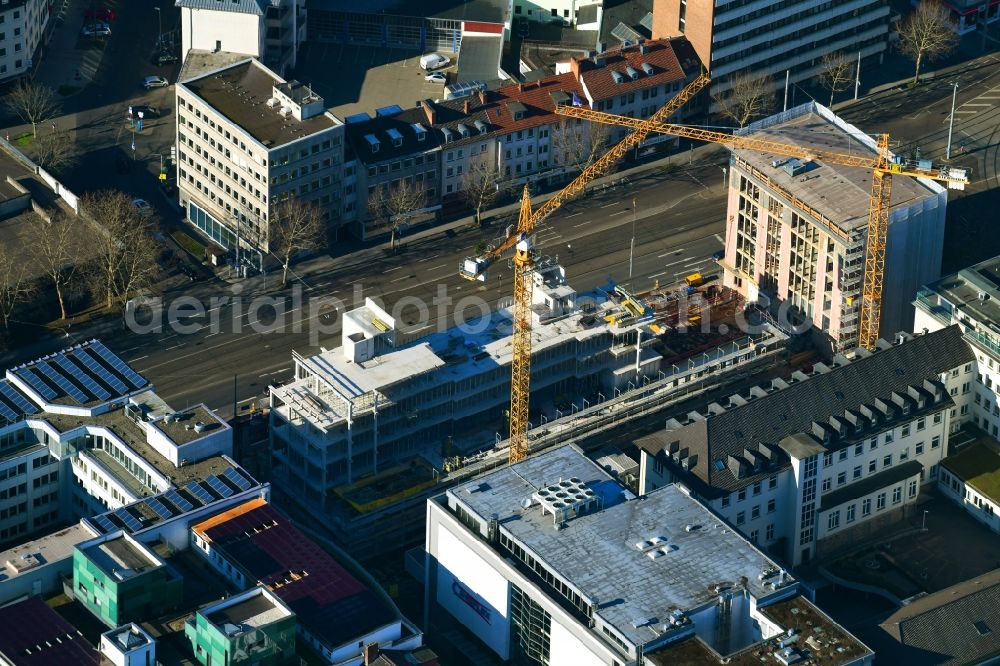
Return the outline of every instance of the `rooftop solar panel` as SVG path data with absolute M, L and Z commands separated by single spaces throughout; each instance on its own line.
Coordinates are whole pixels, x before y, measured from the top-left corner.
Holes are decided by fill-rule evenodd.
M 615 37 L 624 43 L 636 44 L 643 36 L 627 25 L 621 22 L 611 31 L 611 35 Z
M 14 370 L 14 374 L 29 384 L 44 400 L 49 401 L 54 400 L 58 395 L 36 375 L 32 371 L 27 368 L 22 367 Z
M 119 379 L 113 375 L 96 361 L 94 357 L 87 353 L 86 349 L 76 349 L 73 353 L 76 358 L 82 362 L 85 367 L 99 377 L 103 382 L 120 395 L 128 394 L 128 387 Z
M 184 486 L 185 490 L 205 505 L 212 503 L 216 498 L 202 486 L 197 482 L 193 481 Z
M 233 490 L 228 486 L 218 477 L 214 475 L 211 475 L 206 478 L 206 482 L 212 490 L 224 498 L 231 496 L 233 494 Z
M 136 388 L 144 388 L 148 383 L 145 379 L 131 368 L 120 358 L 103 345 L 100 341 L 95 341 L 87 348 L 94 351 L 117 372 Z
M 14 387 L 5 380 L 0 380 L 0 391 L 4 396 L 13 406 L 24 414 L 32 414 L 37 412 L 37 408 L 29 401 Z
M 152 498 L 147 501 L 147 505 L 160 517 L 164 519 L 170 519 L 174 513 L 156 498 Z
M 194 507 L 190 502 L 181 496 L 174 490 L 166 491 L 163 496 L 183 512 L 191 511 Z
M 9 406 L 2 400 L 0 400 L 0 416 L 8 422 L 12 423 L 18 420 L 18 414 Z
M 142 522 L 124 508 L 122 508 L 115 512 L 115 516 L 121 521 L 130 532 L 134 533 L 142 529 Z
M 111 394 L 103 388 L 88 374 L 78 366 L 67 356 L 60 354 L 54 358 L 54 361 L 61 369 L 69 374 L 78 381 L 93 395 L 98 399 L 102 401 L 110 400 Z
M 247 490 L 254 485 L 242 474 L 236 468 L 229 468 L 223 474 L 224 478 L 234 483 L 240 491 Z
M 33 367 L 39 370 L 46 377 L 56 385 L 64 394 L 69 396 L 81 404 L 85 404 L 90 402 L 91 398 L 65 377 L 54 369 L 45 361 L 37 361 Z
M 112 532 L 119 528 L 109 519 L 107 515 L 103 514 L 94 517 L 94 521 L 105 533 Z

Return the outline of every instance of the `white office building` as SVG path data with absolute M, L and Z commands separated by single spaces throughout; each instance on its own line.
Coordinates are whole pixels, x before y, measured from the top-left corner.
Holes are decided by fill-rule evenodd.
M 520 663 L 585 666 L 662 665 L 680 663 L 718 664 L 747 649 L 783 654 L 789 664 L 799 659 L 808 643 L 812 658 L 831 664 L 869 664 L 874 653 L 800 596 L 797 582 L 746 539 L 727 528 L 721 518 L 674 484 L 638 498 L 570 444 L 461 484 L 427 502 L 425 593 L 430 616 L 444 623 L 458 622 L 502 659 Z
M 915 337 L 901 333 L 892 344 L 880 340 L 874 353 L 858 349 L 850 358 L 837 354 L 829 364 L 816 363 L 808 374 L 798 370 L 786 380 L 778 378 L 669 422 L 665 430 L 638 440 L 641 453 L 640 490 L 645 493 L 672 481 L 682 483 L 752 541 L 795 566 L 837 550 L 900 520 L 912 507 L 924 486 L 937 482 L 951 434 L 969 420 L 975 357 L 956 326 Z
M 8 0 L 0 5 L 0 82 L 11 81 L 31 74 L 36 59 L 40 57 L 50 13 L 50 3 L 45 0 Z
M 186 59 L 190 50 L 241 54 L 261 60 L 269 69 L 282 73 L 295 66 L 298 47 L 306 40 L 306 0 L 175 0 L 175 5 L 181 9 L 182 58 Z

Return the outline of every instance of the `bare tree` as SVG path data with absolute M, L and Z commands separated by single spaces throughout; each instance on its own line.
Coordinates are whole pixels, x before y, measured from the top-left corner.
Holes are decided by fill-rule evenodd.
M 85 231 L 79 223 L 79 217 L 66 215 L 57 215 L 52 217 L 50 222 L 39 216 L 35 216 L 29 222 L 31 245 L 31 259 L 45 275 L 52 284 L 56 294 L 60 310 L 60 319 L 67 319 L 65 295 L 76 277 L 78 260 L 77 248 Z
M 58 116 L 60 112 L 60 106 L 56 98 L 56 94 L 50 87 L 30 82 L 24 82 L 16 87 L 7 95 L 6 102 L 7 108 L 18 116 L 23 122 L 31 124 L 34 136 L 38 137 L 37 126 Z
M 3 322 L 4 330 L 9 332 L 9 323 L 12 316 L 18 307 L 31 296 L 35 289 L 35 283 L 30 278 L 27 271 L 28 262 L 22 257 L 18 257 L 5 247 L 0 246 L 0 316 Z
M 774 99 L 774 90 L 771 77 L 763 74 L 755 74 L 749 71 L 735 73 L 729 78 L 730 90 L 712 97 L 718 106 L 718 113 L 722 116 L 733 120 L 739 127 L 743 127 L 752 119 L 766 115 L 772 111 Z
M 899 30 L 899 48 L 902 53 L 915 62 L 915 72 L 912 84 L 916 85 L 919 81 L 921 65 L 924 60 L 932 61 L 950 54 L 957 46 L 959 40 L 948 8 L 938 0 L 921 0 L 920 4 L 901 24 Z
M 475 211 L 477 225 L 481 223 L 481 213 L 483 209 L 491 207 L 500 193 L 502 180 L 499 170 L 486 159 L 482 159 L 470 163 L 461 181 L 462 195 L 465 200 Z
M 305 203 L 293 197 L 278 206 L 270 222 L 269 248 L 283 261 L 282 285 L 286 284 L 289 265 L 292 257 L 299 252 L 320 249 L 325 243 L 325 228 L 319 208 L 313 203 Z
M 100 228 L 97 233 L 91 234 L 92 240 L 90 245 L 95 251 L 96 256 L 89 275 L 92 288 L 96 296 L 104 301 L 106 307 L 110 309 L 117 304 L 123 306 L 151 283 L 157 272 L 156 257 L 156 245 L 146 228 L 146 223 L 128 195 L 119 191 L 106 190 L 85 195 L 82 201 L 82 208 Z
M 77 162 L 79 155 L 76 145 L 68 131 L 61 130 L 48 133 L 44 133 L 35 140 L 25 152 L 36 164 L 48 170 L 57 170 L 71 166 Z
M 854 62 L 841 52 L 837 52 L 824 55 L 821 64 L 821 71 L 818 77 L 820 85 L 830 91 L 830 97 L 829 106 L 833 106 L 835 94 L 847 88 L 852 78 Z
M 603 155 L 611 139 L 611 131 L 608 125 L 576 120 L 568 118 L 557 126 L 553 126 L 551 138 L 553 157 L 553 162 L 577 171 L 583 171 Z
M 390 227 L 390 249 L 395 249 L 397 235 L 400 228 L 414 213 L 426 205 L 426 192 L 422 187 L 410 184 L 407 180 L 401 180 L 396 183 L 376 187 L 369 196 L 368 207 L 370 215 L 381 223 Z

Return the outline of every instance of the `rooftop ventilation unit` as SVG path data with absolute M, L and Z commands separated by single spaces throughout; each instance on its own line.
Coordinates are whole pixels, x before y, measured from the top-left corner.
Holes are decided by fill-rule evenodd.
M 279 115 L 280 115 L 284 118 L 286 118 L 291 115 L 291 108 L 286 106 L 282 106 L 279 111 Z
M 556 525 L 583 513 L 599 508 L 600 500 L 596 493 L 578 478 L 574 477 L 568 479 L 561 479 L 557 482 L 537 491 L 532 495 L 532 499 L 538 502 L 542 507 L 544 513 L 551 513 Z
M 266 101 L 266 105 L 270 108 L 274 108 L 278 106 L 280 102 L 277 98 L 271 97 Z

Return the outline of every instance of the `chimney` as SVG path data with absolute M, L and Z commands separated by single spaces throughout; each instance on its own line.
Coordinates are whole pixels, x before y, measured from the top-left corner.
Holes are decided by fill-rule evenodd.
M 487 102 L 487 95 L 486 91 L 480 91 L 479 94 L 480 105 L 485 105 Z
M 425 114 L 428 122 L 432 125 L 436 124 L 436 111 L 432 104 L 430 100 L 424 100 L 420 102 Z
M 369 666 L 379 657 L 379 645 L 376 641 L 365 645 L 363 649 L 363 656 L 364 660 L 363 662 L 365 666 Z
M 570 61 L 570 69 L 573 74 L 575 79 L 579 81 L 580 77 L 580 59 L 576 57 L 572 57 Z
M 463 111 L 466 116 L 470 113 L 471 105 L 471 101 L 467 99 L 466 99 L 463 106 Z
M 521 91 L 522 93 L 524 88 L 523 83 L 519 82 L 518 84 L 518 88 L 519 94 Z

